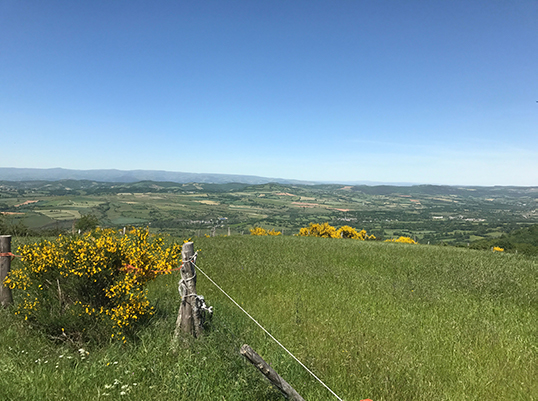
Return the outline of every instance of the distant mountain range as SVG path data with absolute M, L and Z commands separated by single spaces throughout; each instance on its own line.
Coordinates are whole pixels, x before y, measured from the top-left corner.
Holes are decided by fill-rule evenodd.
M 77 170 L 58 168 L 45 169 L 27 168 L 16 168 L 0 167 L 0 180 L 9 181 L 48 181 L 71 180 L 89 180 L 103 182 L 129 183 L 143 181 L 161 181 L 181 183 L 191 183 L 189 182 L 220 184 L 231 183 L 241 183 L 254 185 L 267 183 L 294 184 L 314 184 L 314 182 L 287 179 L 262 177 L 247 175 L 209 174 L 163 171 L 157 170 L 125 170 L 107 169 L 85 170 Z

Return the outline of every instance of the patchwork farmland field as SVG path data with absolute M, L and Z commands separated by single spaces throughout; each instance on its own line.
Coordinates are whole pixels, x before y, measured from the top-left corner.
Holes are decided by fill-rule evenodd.
M 308 185 L 265 184 L 261 185 L 143 182 L 128 184 L 100 183 L 89 181 L 59 181 L 55 182 L 0 182 L 0 212 L 6 213 L 3 218 L 15 222 L 21 221 L 32 229 L 60 228 L 69 230 L 75 220 L 86 214 L 94 214 L 103 226 L 119 227 L 128 225 L 147 226 L 154 230 L 182 236 L 202 236 L 206 234 L 240 234 L 255 226 L 277 229 L 287 235 L 297 233 L 300 227 L 306 226 L 311 222 L 327 222 L 335 226 L 349 225 L 365 230 L 379 238 L 389 238 L 403 235 L 415 238 L 422 243 L 441 243 L 465 245 L 474 240 L 498 237 L 512 230 L 538 223 L 538 188 L 417 186 L 403 187 L 376 186 Z

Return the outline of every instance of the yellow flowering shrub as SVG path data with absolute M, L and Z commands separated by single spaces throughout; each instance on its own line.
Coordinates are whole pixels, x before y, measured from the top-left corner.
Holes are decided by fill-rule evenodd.
M 415 244 L 419 244 L 411 238 L 409 237 L 401 236 L 397 239 L 390 239 L 383 241 L 386 242 L 391 242 L 402 243 Z
M 251 229 L 250 230 L 251 235 L 262 236 L 277 236 L 283 234 L 279 231 L 275 231 L 274 229 L 269 230 L 265 230 L 264 228 L 259 227 L 255 227 Z
M 340 238 L 336 228 L 328 224 L 328 222 L 322 224 L 314 223 L 310 223 L 310 227 L 305 227 L 300 229 L 299 236 L 323 237 L 324 238 Z
M 346 225 L 340 228 L 339 228 L 337 232 L 339 237 L 344 238 L 357 239 L 364 240 L 366 234 L 366 230 L 362 230 L 359 232 L 352 227 Z
M 106 336 L 125 340 L 125 331 L 133 327 L 134 322 L 153 313 L 146 295 L 145 284 L 159 275 L 170 273 L 178 266 L 181 256 L 181 245 L 166 246 L 162 238 L 151 235 L 147 229 L 133 229 L 125 235 L 111 229 L 97 229 L 81 236 L 60 236 L 52 241 L 44 240 L 39 243 L 18 247 L 22 262 L 21 267 L 13 269 L 3 282 L 13 290 L 19 290 L 16 314 L 20 314 L 57 338 L 86 340 L 91 339 L 99 340 Z
M 308 227 L 302 227 L 304 228 L 300 228 L 300 230 L 298 236 L 310 236 L 310 231 Z
M 251 229 L 250 230 L 251 235 L 260 236 L 266 236 L 268 235 L 267 230 L 261 227 L 255 227 Z
M 345 238 L 363 240 L 374 240 L 376 239 L 374 235 L 367 235 L 367 232 L 364 230 L 358 231 L 352 227 L 346 225 L 338 229 L 337 229 L 326 222 L 322 224 L 312 223 L 311 222 L 309 227 L 304 227 L 300 229 L 298 236 L 309 236 L 313 237 L 334 238 Z
M 504 252 L 504 248 L 498 247 L 499 246 L 494 246 L 492 249 L 493 252 Z

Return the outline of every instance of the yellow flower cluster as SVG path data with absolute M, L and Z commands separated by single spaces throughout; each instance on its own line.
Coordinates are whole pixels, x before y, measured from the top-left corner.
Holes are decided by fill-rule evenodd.
M 397 239 L 390 239 L 383 241 L 386 242 L 391 242 L 402 243 L 415 244 L 419 244 L 411 238 L 409 237 L 401 236 Z
M 492 251 L 495 252 L 504 252 L 504 248 L 498 247 L 496 246 L 492 248 Z
M 374 240 L 377 238 L 373 235 L 367 235 L 367 232 L 364 230 L 358 231 L 352 227 L 346 225 L 338 229 L 328 224 L 328 222 L 322 223 L 324 224 L 310 223 L 310 227 L 304 227 L 300 229 L 299 236 L 321 237 L 326 238 L 345 238 L 361 240 Z
M 332 226 L 326 222 L 322 224 L 312 223 L 311 222 L 309 227 L 304 227 L 300 229 L 299 236 L 323 237 L 324 238 L 342 238 L 338 233 L 336 228 Z
M 268 235 L 266 230 L 260 227 L 255 227 L 249 230 L 251 235 L 260 236 L 266 236 Z
M 160 274 L 167 274 L 177 267 L 181 256 L 181 245 L 177 244 L 166 246 L 162 238 L 151 235 L 147 229 L 133 229 L 125 235 L 111 229 L 97 229 L 82 236 L 60 236 L 52 241 L 44 240 L 37 244 L 20 246 L 18 250 L 22 258 L 22 267 L 12 270 L 4 281 L 4 285 L 21 291 L 22 299 L 19 303 L 17 313 L 24 314 L 25 318 L 44 319 L 51 319 L 55 316 L 72 315 L 75 321 L 82 316 L 94 318 L 108 323 L 118 339 L 122 335 L 122 330 L 143 315 L 152 313 L 144 288 L 145 284 Z M 46 326 L 48 322 L 39 322 Z
M 279 231 L 275 231 L 274 229 L 269 230 L 265 230 L 264 228 L 259 227 L 255 227 L 251 229 L 250 230 L 251 235 L 262 236 L 266 236 L 268 235 L 273 236 L 277 236 L 283 234 Z

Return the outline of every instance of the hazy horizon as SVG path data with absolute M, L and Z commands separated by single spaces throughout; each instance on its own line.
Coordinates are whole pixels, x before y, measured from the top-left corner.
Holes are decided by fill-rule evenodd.
M 314 181 L 298 180 L 291 177 L 269 177 L 250 175 L 244 175 L 213 173 L 200 173 L 160 170 L 151 170 L 91 169 L 86 170 L 74 169 L 67 169 L 56 167 L 44 169 L 34 168 L 24 168 L 0 167 L 0 181 L 31 181 L 35 180 L 48 181 L 73 180 L 88 180 L 106 182 L 120 182 L 131 183 L 143 181 L 187 183 L 191 182 L 224 184 L 222 183 L 243 183 L 255 185 L 266 183 L 274 183 L 286 185 L 312 185 L 323 184 L 364 186 L 429 186 L 474 187 L 494 187 L 492 186 L 447 184 L 437 183 L 403 182 L 394 182 L 361 180 L 353 181 Z M 527 185 L 507 185 L 503 187 L 524 187 L 531 188 L 537 186 Z M 111 171 L 117 173 L 110 175 Z M 17 171 L 10 173 L 12 169 Z

